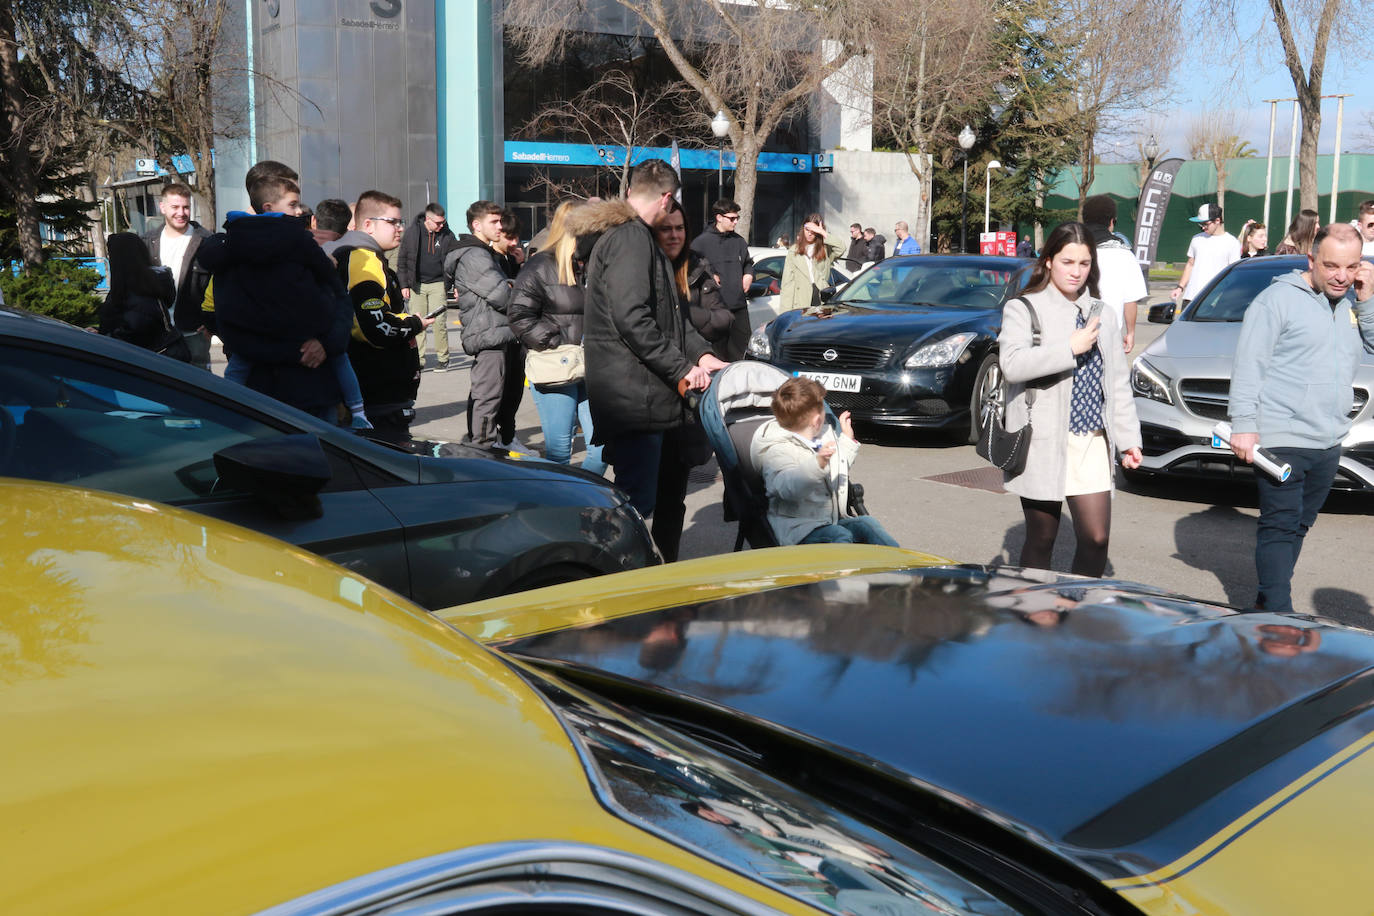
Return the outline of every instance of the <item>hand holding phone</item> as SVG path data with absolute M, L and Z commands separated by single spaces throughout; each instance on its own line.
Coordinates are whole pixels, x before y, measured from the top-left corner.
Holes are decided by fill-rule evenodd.
M 438 317 L 450 307 L 446 304 L 444 304 L 435 308 L 425 316 L 428 319 L 434 319 Z

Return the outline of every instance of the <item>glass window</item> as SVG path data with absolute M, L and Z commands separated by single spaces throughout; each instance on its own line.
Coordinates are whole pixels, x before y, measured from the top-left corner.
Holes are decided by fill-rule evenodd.
M 1214 287 L 1193 306 L 1184 320 L 1218 322 L 1236 322 L 1241 321 L 1247 308 L 1257 295 L 1269 286 L 1275 277 L 1293 269 L 1290 265 L 1281 265 L 1271 270 L 1251 268 L 1243 270 L 1234 269 L 1218 281 Z
M 878 264 L 850 283 L 832 302 L 868 302 L 964 308 L 994 308 L 1000 306 L 1004 294 L 1016 273 L 1016 268 L 999 269 L 974 262 L 966 266 L 934 265 L 921 262 L 893 261 Z
M 0 428 L 0 455 L 0 474 L 108 490 L 168 503 L 228 494 L 218 484 L 212 457 L 221 448 L 251 439 L 284 435 L 282 431 L 164 383 L 63 356 L 0 346 Z

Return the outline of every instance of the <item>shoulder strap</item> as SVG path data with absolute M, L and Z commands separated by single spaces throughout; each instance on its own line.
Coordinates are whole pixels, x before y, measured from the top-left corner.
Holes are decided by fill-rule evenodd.
M 1036 310 L 1026 297 L 1021 296 L 1012 301 L 1019 301 L 1027 309 L 1031 324 L 1032 332 L 1032 346 L 1039 346 L 1041 342 L 1041 328 Z M 1036 388 L 1031 384 L 1026 384 L 1026 393 L 1027 409 L 1032 408 L 1035 402 Z

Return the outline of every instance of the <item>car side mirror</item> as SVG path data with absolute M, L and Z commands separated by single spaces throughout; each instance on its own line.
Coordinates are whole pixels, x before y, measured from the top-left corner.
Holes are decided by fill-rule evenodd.
M 838 291 L 837 287 L 833 286 L 829 286 L 821 290 L 819 294 L 820 300 L 823 302 L 828 302 Z
M 1168 301 L 1150 306 L 1147 317 L 1148 322 L 1168 324 L 1173 322 L 1175 315 L 1176 307 L 1176 303 Z
M 323 512 L 318 493 L 332 477 L 332 467 L 317 437 L 308 433 L 265 439 L 254 439 L 223 448 L 213 455 L 214 465 L 221 485 L 231 490 L 247 492 L 289 521 L 320 518 Z

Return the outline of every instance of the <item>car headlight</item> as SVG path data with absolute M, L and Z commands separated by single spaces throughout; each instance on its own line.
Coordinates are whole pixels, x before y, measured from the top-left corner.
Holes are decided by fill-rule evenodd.
M 751 336 L 746 351 L 748 356 L 762 360 L 767 360 L 771 358 L 771 345 L 767 333 L 767 325 L 765 324 L 756 329 Z
M 1134 361 L 1130 376 L 1131 388 L 1135 395 L 1173 405 L 1170 391 L 1170 379 L 1140 356 Z
M 922 347 L 905 360 L 904 367 L 909 369 L 941 367 L 956 364 L 964 354 L 968 346 L 977 336 L 974 332 L 965 332 L 950 336 L 939 341 Z

